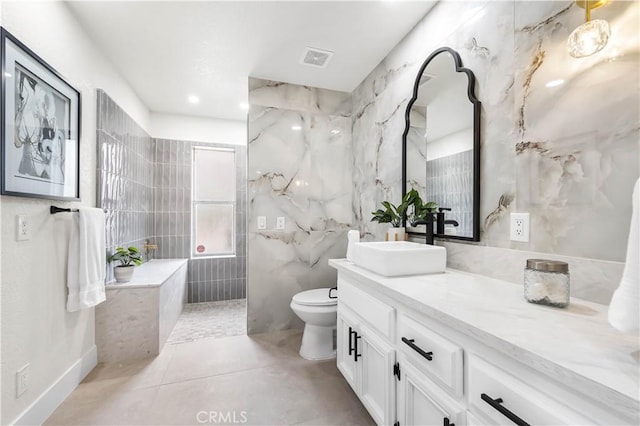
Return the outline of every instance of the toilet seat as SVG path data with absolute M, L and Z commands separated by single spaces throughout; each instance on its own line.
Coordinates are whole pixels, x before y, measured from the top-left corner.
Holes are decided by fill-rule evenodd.
M 297 304 L 307 306 L 331 306 L 337 304 L 337 298 L 329 298 L 329 288 L 321 288 L 300 292 L 293 296 L 292 301 Z

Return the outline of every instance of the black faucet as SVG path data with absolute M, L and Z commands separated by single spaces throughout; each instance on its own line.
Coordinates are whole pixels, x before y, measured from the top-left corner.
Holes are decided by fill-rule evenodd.
M 459 226 L 459 223 L 455 220 L 444 220 L 445 211 L 451 211 L 451 208 L 441 207 L 437 213 L 428 213 L 425 219 L 420 220 L 416 221 L 411 224 L 413 226 L 422 225 L 426 225 L 426 244 L 433 245 L 434 243 L 434 236 L 433 223 L 436 223 L 436 233 L 440 235 L 444 234 L 445 225 L 450 224 L 454 226 Z
M 445 211 L 451 211 L 451 208 L 441 207 L 436 214 L 436 234 L 445 234 L 445 225 L 449 224 L 455 227 L 459 226 L 459 223 L 455 220 L 445 220 Z
M 413 222 L 411 226 L 426 225 L 426 244 L 433 245 L 434 243 L 434 238 L 433 223 L 438 221 L 435 213 L 428 213 L 424 219 Z

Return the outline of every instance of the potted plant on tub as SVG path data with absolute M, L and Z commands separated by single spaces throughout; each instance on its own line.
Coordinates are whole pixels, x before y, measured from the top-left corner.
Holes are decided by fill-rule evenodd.
M 131 280 L 134 269 L 134 267 L 143 263 L 143 258 L 138 248 L 134 247 L 129 247 L 126 249 L 122 247 L 117 247 L 115 253 L 109 257 L 109 262 L 119 261 L 121 264 L 114 267 L 114 273 L 117 283 L 125 283 Z

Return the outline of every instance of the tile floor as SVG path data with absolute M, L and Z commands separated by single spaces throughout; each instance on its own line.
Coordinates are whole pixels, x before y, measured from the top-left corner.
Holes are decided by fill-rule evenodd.
M 185 425 L 239 423 L 262 425 L 368 425 L 374 423 L 337 369 L 334 361 L 308 361 L 299 357 L 298 352 L 302 331 L 289 330 L 257 335 L 207 339 L 179 344 L 166 345 L 158 357 L 123 363 L 99 364 L 45 423 L 49 425 Z
M 173 344 L 194 341 L 206 338 L 217 338 L 242 335 L 247 334 L 246 321 L 246 299 L 238 299 L 234 300 L 187 304 L 167 341 L 167 344 Z

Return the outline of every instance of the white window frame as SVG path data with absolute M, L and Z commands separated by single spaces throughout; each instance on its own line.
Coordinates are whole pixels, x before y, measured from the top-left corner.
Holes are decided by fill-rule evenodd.
M 193 259 L 218 258 L 223 258 L 236 257 L 236 239 L 237 231 L 236 227 L 237 203 L 237 197 L 232 201 L 202 201 L 196 200 L 196 168 L 195 164 L 196 150 L 220 151 L 233 153 L 234 157 L 234 171 L 237 167 L 237 154 L 235 149 L 212 146 L 193 145 L 191 163 L 192 167 L 191 176 L 191 224 L 190 247 L 190 257 Z M 197 253 L 195 245 L 196 221 L 196 205 L 220 205 L 224 206 L 228 205 L 232 205 L 232 247 L 231 252 L 211 253 Z M 237 185 L 236 178 L 234 175 L 233 180 L 234 187 L 237 192 Z

